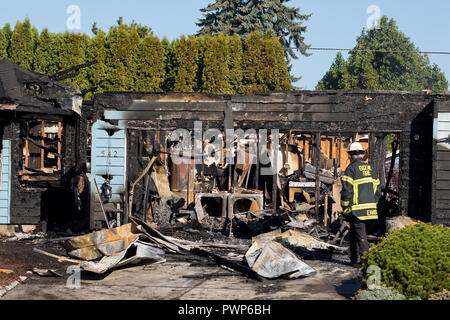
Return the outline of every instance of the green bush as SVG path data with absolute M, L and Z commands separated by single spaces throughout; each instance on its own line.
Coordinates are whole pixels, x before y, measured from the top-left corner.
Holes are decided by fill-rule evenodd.
M 368 289 L 364 290 L 359 290 L 356 295 L 351 299 L 353 300 L 408 300 L 405 296 L 396 291 L 395 289 L 383 286 L 379 286 L 381 287 L 372 290 Z M 421 298 L 416 298 L 413 300 L 417 300 Z
M 428 299 L 432 294 L 437 293 L 450 288 L 450 229 L 442 226 L 433 226 L 430 224 L 419 223 L 387 234 L 380 243 L 371 247 L 371 250 L 363 256 L 363 286 L 367 286 L 367 280 L 372 274 L 367 274 L 367 268 L 371 265 L 378 266 L 381 270 L 381 283 L 396 290 L 408 298 L 419 296 L 423 299 Z
M 429 300 L 450 300 L 450 291 L 445 289 L 444 291 L 437 293 L 434 294 L 430 296 Z

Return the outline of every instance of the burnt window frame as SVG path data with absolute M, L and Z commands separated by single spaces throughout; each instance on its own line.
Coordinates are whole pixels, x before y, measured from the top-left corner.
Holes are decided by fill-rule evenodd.
M 20 157 L 20 170 L 18 176 L 19 181 L 29 187 L 40 187 L 43 183 L 60 181 L 62 177 L 63 173 L 62 153 L 64 136 L 64 123 L 63 118 L 58 117 L 54 118 L 38 117 L 40 118 L 24 119 L 20 125 L 20 149 L 22 153 Z M 35 167 L 30 166 L 30 145 L 36 145 L 40 150 L 40 158 L 39 165 Z M 45 127 L 50 123 L 58 127 L 58 131 L 54 138 L 48 138 L 48 133 L 45 133 Z M 37 137 L 29 133 L 31 129 L 30 124 L 41 122 L 41 129 Z M 53 154 L 56 159 L 56 164 L 51 167 L 45 165 L 45 159 L 49 154 Z M 49 143 L 48 139 L 54 140 Z

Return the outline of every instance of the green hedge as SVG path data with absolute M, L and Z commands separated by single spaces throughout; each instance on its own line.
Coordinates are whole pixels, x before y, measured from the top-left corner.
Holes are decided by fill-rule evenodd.
M 280 91 L 291 90 L 287 63 L 281 43 L 270 33 L 262 34 L 255 32 L 250 33 L 245 41 L 236 35 L 231 37 L 222 35 L 212 36 L 183 36 L 170 42 L 166 39 L 160 40 L 147 28 L 133 23 L 129 25 L 123 23 L 122 19 L 106 33 L 94 26 L 93 31 L 96 36 L 90 37 L 85 34 L 67 32 L 58 34 L 52 33 L 45 28 L 40 34 L 27 18 L 23 23 L 19 21 L 12 30 L 7 23 L 0 31 L 0 59 L 6 58 L 28 69 L 43 73 L 53 74 L 96 59 L 98 64 L 81 70 L 77 76 L 65 81 L 77 89 L 85 89 L 96 87 L 96 92 L 113 91 L 135 91 L 158 92 L 164 91 L 187 92 L 203 92 L 217 94 L 251 94 L 257 91 Z
M 381 270 L 381 283 L 396 290 L 408 298 L 419 296 L 423 299 L 428 299 L 431 295 L 450 288 L 450 229 L 442 226 L 433 226 L 429 224 L 421 223 L 388 233 L 382 241 L 376 245 L 372 246 L 370 251 L 363 256 L 363 286 L 367 286 L 367 281 L 371 274 L 367 274 L 367 268 L 371 265 L 377 265 Z

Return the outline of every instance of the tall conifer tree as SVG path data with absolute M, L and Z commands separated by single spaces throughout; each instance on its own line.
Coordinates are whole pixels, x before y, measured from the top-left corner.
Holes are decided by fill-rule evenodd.
M 242 85 L 243 71 L 242 67 L 243 51 L 243 47 L 242 42 L 238 36 L 235 33 L 230 40 L 230 48 L 229 71 L 229 81 L 231 89 L 234 94 L 242 94 Z
M 137 91 L 154 92 L 161 92 L 163 83 L 165 78 L 164 59 L 164 54 L 165 54 L 163 46 L 158 38 L 152 35 L 147 35 L 143 40 L 140 46 L 139 64 L 138 73 L 138 80 L 136 86 Z
M 448 83 L 438 66 L 430 63 L 428 56 L 419 53 L 413 42 L 401 32 L 393 19 L 383 16 L 380 21 L 379 28 L 374 28 L 370 30 L 363 30 L 361 34 L 357 39 L 357 43 L 346 62 L 339 52 L 330 69 L 316 87 L 318 89 L 369 89 L 414 91 L 427 89 L 431 78 L 432 90 L 437 93 L 442 93 L 448 90 Z
M 244 38 L 251 32 L 257 31 L 263 34 L 267 31 L 271 31 L 280 41 L 285 51 L 287 57 L 298 58 L 292 47 L 294 47 L 304 55 L 309 55 L 305 52 L 309 46 L 304 43 L 304 34 L 308 28 L 302 24 L 312 16 L 309 14 L 301 14 L 299 8 L 288 7 L 286 4 L 291 0 L 216 0 L 205 8 L 201 9 L 204 17 L 196 24 L 201 28 L 197 33 L 203 35 L 208 34 L 215 35 L 219 33 L 232 36 L 235 33 Z
M 193 92 L 197 84 L 198 56 L 198 42 L 196 38 L 182 36 L 182 37 L 174 42 L 173 52 L 174 50 L 174 68 L 175 74 L 174 91 L 179 92 Z
M 231 94 L 233 93 L 230 81 L 230 72 L 229 68 L 230 62 L 230 43 L 229 38 L 221 34 L 215 37 L 207 36 L 207 43 L 204 58 L 203 77 L 202 75 L 203 85 L 202 91 L 217 94 Z
M 33 35 L 31 25 L 29 19 L 27 19 L 23 22 L 17 22 L 11 37 L 11 41 L 9 49 L 9 57 L 11 61 L 18 64 L 27 69 L 32 69 L 33 65 L 33 53 L 34 46 Z
M 8 46 L 8 42 L 7 38 L 4 33 L 3 30 L 0 30 L 0 60 L 8 57 L 7 50 Z
M 172 92 L 174 89 L 175 76 L 174 61 L 173 47 L 173 43 L 168 40 L 167 38 L 163 38 L 162 43 L 162 45 L 164 49 L 164 62 L 165 76 L 164 81 L 162 85 L 162 89 L 167 92 Z
M 66 32 L 62 35 L 61 42 L 61 48 L 59 58 L 59 65 L 60 71 L 66 70 L 78 65 L 86 63 L 86 49 L 88 42 L 88 38 L 85 34 L 73 33 Z M 79 74 L 74 77 L 64 80 L 75 88 L 81 90 L 89 88 L 89 83 L 87 79 L 87 70 L 84 68 L 78 71 Z
M 57 34 L 49 33 L 47 29 L 44 29 L 41 33 L 37 47 L 35 52 L 34 63 L 34 69 L 39 72 L 48 74 L 52 75 L 60 71 L 59 61 L 59 57 L 61 48 L 61 36 Z
M 107 78 L 106 91 L 129 91 L 134 85 L 134 79 L 129 77 L 129 68 L 132 63 L 132 59 L 129 52 L 129 48 L 131 47 L 131 42 L 130 37 L 124 25 L 121 25 L 116 27 L 112 27 L 109 32 L 107 39 L 107 50 L 108 54 L 107 59 Z
M 88 61 L 92 61 L 96 60 L 98 62 L 94 65 L 90 66 L 87 70 L 87 75 L 89 80 L 90 86 L 96 88 L 95 92 L 100 93 L 105 91 L 107 71 L 106 62 L 107 53 L 106 46 L 106 36 L 103 30 L 97 29 L 96 35 L 90 39 L 86 52 L 86 57 Z

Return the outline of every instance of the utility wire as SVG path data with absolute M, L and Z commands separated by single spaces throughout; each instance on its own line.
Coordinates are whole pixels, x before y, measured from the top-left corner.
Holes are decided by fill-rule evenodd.
M 444 51 L 408 51 L 394 50 L 390 51 L 386 50 L 379 50 L 361 49 L 357 49 L 337 48 L 320 48 L 312 47 L 307 49 L 308 50 L 321 51 L 345 51 L 366 52 L 387 53 L 410 53 L 427 54 L 446 55 L 450 55 L 450 52 Z

